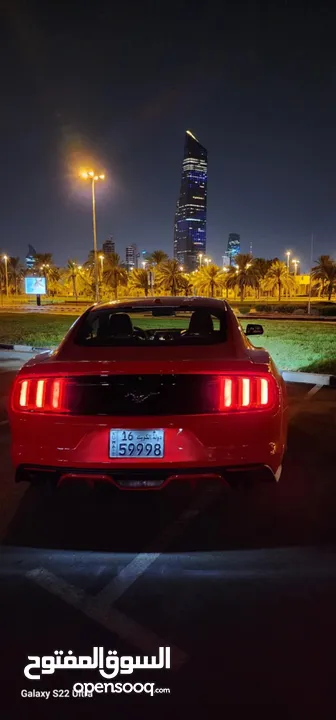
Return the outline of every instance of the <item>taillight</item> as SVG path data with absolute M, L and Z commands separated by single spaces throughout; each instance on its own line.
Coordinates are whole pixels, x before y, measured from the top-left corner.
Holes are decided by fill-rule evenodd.
M 272 375 L 262 376 L 251 376 L 245 375 L 237 376 L 234 375 L 230 376 L 220 376 L 220 411 L 256 410 L 269 409 L 275 405 L 277 394 L 277 385 L 275 380 Z
M 66 380 L 63 378 L 30 378 L 22 379 L 18 378 L 13 389 L 12 401 L 13 409 L 23 411 L 48 412 L 60 413 L 67 412 L 65 397 Z

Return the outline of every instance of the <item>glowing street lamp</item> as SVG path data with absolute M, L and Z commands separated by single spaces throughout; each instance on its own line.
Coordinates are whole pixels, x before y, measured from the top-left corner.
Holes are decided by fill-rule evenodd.
M 293 259 L 292 262 L 294 265 L 294 274 L 296 277 L 297 273 L 297 267 L 300 263 L 300 261 L 296 259 Z
M 287 257 L 287 268 L 289 272 L 289 266 L 291 251 L 286 251 L 285 254 Z
M 180 265 L 179 268 L 180 271 L 183 271 L 184 267 L 183 265 Z
M 94 171 L 90 171 L 83 171 L 80 175 L 83 179 L 91 181 L 92 193 L 92 206 L 93 228 L 94 254 L 95 283 L 95 296 L 96 302 L 99 302 L 99 271 L 98 266 L 97 243 L 96 220 L 96 212 L 95 189 L 95 183 L 101 180 L 102 182 L 105 178 L 104 174 L 97 175 Z
M 199 261 L 200 268 L 202 265 L 203 253 L 199 253 L 198 255 Z
M 8 256 L 4 254 L 3 258 L 5 265 L 5 272 L 6 290 L 6 295 L 8 298 Z
M 204 258 L 204 260 L 207 266 L 212 262 L 211 258 L 206 258 L 208 257 Z
M 144 270 L 146 268 L 147 262 L 146 261 L 142 261 L 142 263 L 141 263 Z

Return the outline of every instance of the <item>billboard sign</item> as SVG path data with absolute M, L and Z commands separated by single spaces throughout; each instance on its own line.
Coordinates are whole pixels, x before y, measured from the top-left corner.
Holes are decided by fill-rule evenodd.
M 45 277 L 25 277 L 25 293 L 31 295 L 46 295 L 46 281 Z

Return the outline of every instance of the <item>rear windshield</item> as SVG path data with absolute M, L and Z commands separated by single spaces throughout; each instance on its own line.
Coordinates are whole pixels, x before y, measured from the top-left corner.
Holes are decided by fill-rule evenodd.
M 207 345 L 225 342 L 227 333 L 226 314 L 225 310 L 216 310 L 200 307 L 194 309 L 164 306 L 159 307 L 123 308 L 114 308 L 92 309 L 79 325 L 74 340 L 77 345 L 98 347 L 113 346 L 128 346 Z

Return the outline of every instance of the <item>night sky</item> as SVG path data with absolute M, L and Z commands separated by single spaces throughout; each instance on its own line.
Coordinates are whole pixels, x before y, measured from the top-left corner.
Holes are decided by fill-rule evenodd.
M 84 261 L 92 243 L 90 190 L 78 176 L 78 169 L 92 165 L 108 174 L 109 181 L 97 189 L 98 244 L 111 235 L 123 260 L 126 244 L 137 243 L 140 250 L 162 248 L 172 255 L 174 213 L 179 187 L 185 129 L 190 128 L 209 151 L 207 253 L 219 263 L 230 231 L 241 233 L 242 251 L 247 252 L 252 241 L 254 256 L 279 257 L 289 248 L 302 262 L 303 270 L 309 263 L 311 232 L 315 232 L 315 258 L 320 254 L 336 254 L 336 6 L 331 3 L 269 2 L 147 2 L 43 2 L 8 0 L 2 3 L 0 42 L 1 68 L 0 138 L 2 166 L 1 181 L 0 250 L 24 257 L 31 242 L 38 252 L 52 252 L 58 265 L 70 258 Z

